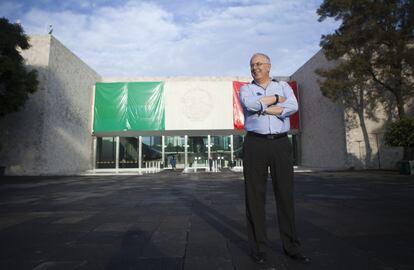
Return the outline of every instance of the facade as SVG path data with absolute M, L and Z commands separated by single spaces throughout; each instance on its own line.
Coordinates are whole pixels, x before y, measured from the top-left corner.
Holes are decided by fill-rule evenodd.
M 313 167 L 318 167 L 334 169 L 342 169 L 347 167 L 346 137 L 345 132 L 344 110 L 341 103 L 337 102 L 335 103 L 323 96 L 320 90 L 314 70 L 318 68 L 327 68 L 332 67 L 335 63 L 330 63 L 325 59 L 322 51 L 321 50 L 290 77 L 298 82 L 300 91 L 299 107 L 301 111 L 300 146 L 300 164 L 304 166 Z
M 91 169 L 92 153 L 92 138 L 89 131 L 90 127 L 92 96 L 91 86 L 97 81 L 101 81 L 101 77 L 52 36 L 32 36 L 30 40 L 32 48 L 22 52 L 29 68 L 35 68 L 38 72 L 40 84 L 37 92 L 31 96 L 25 105 L 19 112 L 10 114 L 0 120 L 2 149 L 0 153 L 0 164 L 6 167 L 5 173 L 11 175 L 57 175 L 76 174 Z
M 0 165 L 5 166 L 7 175 L 65 175 L 104 171 L 116 172 L 123 171 L 153 171 L 172 166 L 190 171 L 206 169 L 211 166 L 215 169 L 226 167 L 240 167 L 242 158 L 241 150 L 244 132 L 235 126 L 233 102 L 234 82 L 249 82 L 251 77 L 128 77 L 119 78 L 103 77 L 98 74 L 52 36 L 31 36 L 32 47 L 22 53 L 29 67 L 39 71 L 40 89 L 31 97 L 20 112 L 10 114 L 0 120 L 2 149 L 0 153 Z M 370 137 L 374 158 L 366 163 L 363 141 L 357 127 L 348 124 L 344 109 L 340 103 L 334 103 L 321 95 L 314 70 L 335 65 L 326 60 L 321 50 L 290 77 L 277 77 L 282 80 L 294 80 L 298 83 L 300 127 L 290 135 L 295 151 L 294 159 L 298 165 L 326 169 L 373 168 L 394 168 L 402 155 L 401 149 L 387 147 L 382 143 L 384 117 L 381 123 L 369 123 Z M 143 105 L 141 96 L 134 98 L 133 86 L 140 87 L 149 83 L 160 85 L 158 90 L 149 90 L 146 104 L 155 105 L 151 95 L 162 88 L 162 100 L 158 100 L 163 113 L 161 121 L 151 121 L 163 124 L 155 128 L 146 126 L 141 118 L 142 127 L 131 127 L 128 117 L 132 117 L 131 110 L 117 111 L 122 117 L 111 122 L 105 122 L 106 108 L 110 107 L 103 97 L 105 87 L 125 85 L 132 89 L 119 93 L 118 97 L 127 97 L 128 102 Z M 147 118 L 155 117 L 157 112 L 142 106 L 149 114 Z M 128 108 L 128 104 L 121 105 L 112 103 L 113 108 Z
M 356 114 L 346 110 L 340 102 L 333 102 L 322 95 L 317 81 L 319 77 L 314 73 L 314 69 L 334 67 L 335 63 L 327 60 L 321 49 L 290 77 L 298 82 L 300 91 L 299 105 L 301 109 L 301 130 L 298 140 L 300 144 L 300 164 L 304 166 L 338 169 L 396 169 L 398 161 L 402 159 L 402 147 L 390 147 L 385 144 L 383 139 L 386 125 L 391 118 L 380 105 L 374 113 L 375 119 L 365 116 L 365 123 L 369 139 L 364 139 L 360 123 Z M 413 115 L 414 102 L 410 101 L 407 110 L 409 115 Z M 367 149 L 371 150 L 368 156 Z
M 224 167 L 241 167 L 242 159 L 242 145 L 245 131 L 235 125 L 235 114 L 240 113 L 234 103 L 238 96 L 235 87 L 241 82 L 247 82 L 250 78 L 234 77 L 133 77 L 131 78 L 103 78 L 101 82 L 97 83 L 94 90 L 95 95 L 94 114 L 92 133 L 96 139 L 95 148 L 95 171 L 104 169 L 112 171 L 127 170 L 145 171 L 168 167 L 172 169 L 172 164 L 187 171 L 206 170 L 217 170 Z M 293 141 L 296 135 L 290 134 Z

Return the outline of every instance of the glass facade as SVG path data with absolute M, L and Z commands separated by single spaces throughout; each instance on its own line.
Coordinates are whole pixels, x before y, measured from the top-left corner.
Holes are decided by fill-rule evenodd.
M 162 137 L 160 136 L 143 136 L 142 139 L 142 167 L 146 167 L 145 163 L 149 161 L 162 161 Z
M 97 139 L 96 164 L 96 168 L 116 168 L 116 137 L 98 137 Z
M 243 148 L 244 136 L 242 135 L 234 135 L 233 138 L 233 161 L 236 166 L 242 166 L 243 154 Z
M 189 136 L 187 146 L 188 144 L 188 149 L 187 151 L 189 167 L 193 167 L 193 165 L 197 164 L 197 166 L 203 165 L 207 164 L 208 160 L 208 136 Z
M 131 169 L 146 168 L 157 165 L 161 168 L 172 168 L 173 164 L 179 169 L 192 168 L 208 168 L 210 163 L 209 158 L 220 168 L 242 166 L 244 135 L 230 135 L 218 136 L 214 135 L 210 136 L 153 136 L 131 137 L 96 137 L 96 157 L 95 169 Z M 297 137 L 294 135 L 288 135 L 293 145 L 293 156 L 294 164 L 297 165 L 298 161 L 298 156 Z
M 176 165 L 176 168 L 184 168 L 185 166 L 185 137 L 183 136 L 165 136 L 164 149 L 164 166 L 167 167 L 172 167 L 172 163 L 175 158 Z
M 224 167 L 229 167 L 231 164 L 232 160 L 231 147 L 232 149 L 231 140 L 231 136 L 211 136 L 211 146 L 210 150 L 211 154 L 211 158 L 218 161 L 219 167 L 223 168 Z
M 136 168 L 138 167 L 139 155 L 138 142 L 138 138 L 136 137 L 120 137 L 119 144 L 119 168 Z

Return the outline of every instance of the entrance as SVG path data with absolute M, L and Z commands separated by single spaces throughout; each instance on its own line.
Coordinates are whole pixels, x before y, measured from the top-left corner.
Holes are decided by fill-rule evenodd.
M 203 168 L 207 169 L 208 167 L 208 137 L 206 136 L 189 136 L 188 139 L 188 148 L 187 152 L 188 158 L 188 166 L 191 168 Z
M 232 148 L 231 141 L 231 136 L 211 136 L 211 149 L 210 147 L 211 159 L 214 161 L 212 162 L 217 161 L 218 168 L 222 168 L 231 167 L 232 165 L 231 146 Z
M 176 164 L 176 168 L 183 169 L 185 166 L 185 137 L 183 136 L 165 136 L 164 147 L 164 167 L 168 168 L 172 168 L 172 160 L 175 159 Z
M 105 168 L 116 168 L 116 142 L 115 137 L 98 137 L 97 140 L 96 162 L 96 168 L 104 169 Z
M 243 135 L 236 134 L 234 135 L 176 136 L 147 136 L 125 137 L 97 137 L 95 147 L 95 169 L 119 170 L 125 169 L 141 171 L 158 171 L 164 168 L 171 168 L 174 161 L 177 169 L 188 169 L 191 171 L 199 169 L 210 170 L 210 163 L 214 165 L 217 169 L 226 168 L 231 168 L 242 169 L 242 152 L 244 137 Z M 298 144 L 296 135 L 288 135 L 293 145 L 293 157 L 295 166 L 298 162 Z

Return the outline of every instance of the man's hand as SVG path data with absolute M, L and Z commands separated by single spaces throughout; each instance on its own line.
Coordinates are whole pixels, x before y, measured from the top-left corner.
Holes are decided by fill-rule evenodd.
M 282 113 L 284 108 L 283 107 L 275 106 L 270 106 L 272 107 L 268 107 L 265 111 L 266 115 L 267 114 L 278 116 Z
M 274 96 L 265 96 L 260 99 L 260 103 L 261 102 L 267 106 L 273 105 L 276 101 L 276 96 L 272 95 Z M 277 103 L 281 103 L 287 100 L 286 99 L 286 98 L 282 96 L 279 96 L 279 102 Z
M 279 96 L 279 103 L 282 103 L 286 101 L 286 98 L 283 96 Z M 276 99 L 276 98 L 275 97 L 275 99 Z

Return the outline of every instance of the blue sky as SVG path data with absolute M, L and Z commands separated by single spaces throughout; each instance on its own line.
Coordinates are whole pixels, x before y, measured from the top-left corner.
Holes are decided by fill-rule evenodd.
M 331 33 L 340 25 L 332 19 L 319 23 L 316 11 L 322 0 L 186 0 L 91 0 L 0 0 L 0 17 L 5 17 L 12 22 L 20 21 L 27 34 L 31 35 L 47 34 L 49 25 L 53 25 L 53 35 L 97 72 L 104 76 L 249 76 L 249 57 L 256 52 L 264 52 L 272 58 L 272 75 L 290 76 L 320 49 L 319 44 L 321 35 Z

